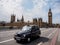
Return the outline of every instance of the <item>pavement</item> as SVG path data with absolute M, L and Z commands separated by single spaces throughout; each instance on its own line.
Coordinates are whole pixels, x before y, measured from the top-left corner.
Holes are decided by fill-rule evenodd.
M 33 39 L 32 39 L 30 43 L 24 43 L 26 42 L 22 43 L 18 43 L 13 39 L 15 38 L 13 38 L 15 33 L 22 30 L 18 29 L 13 29 L 15 30 L 11 29 L 12 30 L 8 29 L 6 31 L 4 30 L 5 31 L 0 31 L 0 45 L 51 45 L 51 42 L 52 44 L 55 40 L 55 45 L 60 45 L 60 32 L 59 34 L 60 30 L 59 28 L 41 28 L 40 31 L 41 29 L 41 34 L 39 38 Z M 58 33 L 57 34 L 57 32 L 58 32 Z

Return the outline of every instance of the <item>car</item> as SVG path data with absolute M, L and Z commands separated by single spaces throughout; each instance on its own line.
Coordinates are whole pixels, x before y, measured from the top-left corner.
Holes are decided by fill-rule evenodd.
M 14 39 L 18 42 L 22 40 L 27 40 L 29 43 L 31 40 L 31 38 L 40 36 L 41 32 L 38 26 L 36 25 L 25 25 L 27 26 L 22 26 L 24 27 L 20 30 L 23 30 L 18 32 L 14 35 Z

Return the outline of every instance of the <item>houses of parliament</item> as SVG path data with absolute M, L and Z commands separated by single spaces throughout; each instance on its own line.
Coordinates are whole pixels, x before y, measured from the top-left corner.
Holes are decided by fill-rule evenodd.
M 42 18 L 37 18 L 39 19 L 36 18 L 35 17 L 31 23 L 30 21 L 26 22 L 25 23 L 24 18 L 23 15 L 21 20 L 19 20 L 17 18 L 17 22 L 15 22 L 15 15 L 13 15 L 15 14 L 11 15 L 11 19 L 10 23 L 8 23 L 4 24 L 0 23 L 0 26 L 9 26 L 14 27 L 15 26 L 19 28 L 23 27 L 25 25 L 37 25 L 42 28 L 46 28 L 44 27 L 49 28 L 47 27 L 51 28 L 49 27 L 55 28 L 60 27 L 60 25 L 58 24 L 53 24 L 52 21 L 52 13 L 51 9 L 49 9 L 48 14 L 48 22 L 43 22 Z

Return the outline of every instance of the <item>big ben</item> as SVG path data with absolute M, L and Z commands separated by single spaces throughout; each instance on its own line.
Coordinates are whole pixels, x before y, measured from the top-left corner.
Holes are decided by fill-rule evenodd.
M 51 9 L 49 9 L 48 16 L 48 23 L 51 28 L 52 25 L 52 14 Z

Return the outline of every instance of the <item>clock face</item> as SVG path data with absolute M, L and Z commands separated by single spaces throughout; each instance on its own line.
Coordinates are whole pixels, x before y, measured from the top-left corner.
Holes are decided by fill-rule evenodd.
M 52 14 L 50 13 L 47 15 L 52 16 Z
M 51 15 L 50 13 L 49 15 Z
M 51 14 L 48 15 L 51 16 Z

